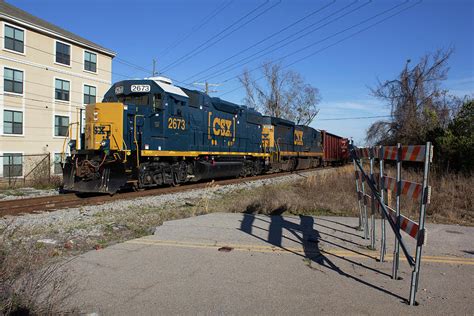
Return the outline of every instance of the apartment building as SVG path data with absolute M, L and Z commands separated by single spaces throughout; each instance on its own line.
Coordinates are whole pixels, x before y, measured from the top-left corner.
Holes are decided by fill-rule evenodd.
M 0 0 L 0 158 L 0 177 L 24 177 L 30 167 L 26 163 L 27 155 L 50 153 L 55 164 L 51 166 L 53 173 L 61 173 L 59 162 L 60 156 L 71 136 L 75 139 L 78 132 L 81 110 L 87 104 L 101 101 L 103 95 L 111 85 L 112 71 L 112 60 L 116 53 L 112 51 L 75 34 L 74 34 Z

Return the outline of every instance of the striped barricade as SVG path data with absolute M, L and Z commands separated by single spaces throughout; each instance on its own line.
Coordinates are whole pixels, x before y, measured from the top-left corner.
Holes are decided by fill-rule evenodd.
M 359 159 L 362 158 L 369 158 L 370 156 L 370 148 L 357 148 L 356 151 L 357 156 Z
M 400 194 L 411 198 L 414 200 L 419 200 L 422 195 L 423 188 L 422 184 L 404 180 L 400 180 L 400 185 L 401 189 Z M 385 189 L 390 190 L 396 195 L 398 188 L 397 183 L 395 178 L 387 176 L 383 176 L 384 186 Z M 429 197 L 430 197 L 431 186 L 428 186 L 428 194 L 426 203 L 430 204 L 429 203 L 430 201 Z
M 401 160 L 404 161 L 422 162 L 425 160 L 426 152 L 426 145 L 413 145 L 409 146 L 401 146 Z M 397 146 L 383 146 L 383 154 L 382 159 L 389 160 L 397 160 L 397 153 L 398 151 Z M 430 158 L 433 156 L 430 152 Z M 430 161 L 431 163 L 431 158 Z
M 419 230 L 419 224 L 414 221 L 403 215 L 400 215 L 400 229 L 406 233 L 413 238 L 417 238 Z M 390 207 L 387 207 L 390 212 L 390 215 L 395 222 L 397 221 L 396 211 Z
M 362 159 L 378 158 L 379 154 L 379 148 L 378 146 L 376 147 L 375 147 L 356 148 L 355 151 L 357 158 Z
M 428 183 L 429 171 L 433 155 L 433 145 L 428 141 L 425 145 L 415 145 L 403 146 L 399 144 L 395 146 L 383 146 L 364 148 L 351 147 L 351 154 L 355 168 L 356 188 L 360 214 L 364 211 L 365 225 L 364 229 L 366 238 L 368 229 L 367 220 L 367 207 L 370 201 L 372 215 L 371 248 L 375 248 L 375 210 L 382 214 L 381 229 L 382 235 L 381 242 L 380 261 L 384 261 L 384 256 L 386 251 L 385 222 L 387 221 L 395 236 L 392 275 L 392 279 L 398 279 L 400 248 L 409 263 L 413 268 L 410 289 L 409 304 L 414 306 L 419 280 L 422 248 L 426 240 L 425 218 L 427 206 L 430 202 L 431 188 Z M 424 163 L 422 184 L 402 179 L 402 162 Z M 401 196 L 405 196 L 419 203 L 419 221 L 414 221 L 401 213 Z M 416 252 L 414 257 L 404 242 L 401 230 L 416 240 Z M 384 165 L 387 160 L 396 161 L 396 178 L 387 176 L 384 172 Z M 395 204 L 393 208 L 389 206 L 391 198 L 387 191 L 395 193 Z M 374 172 L 374 161 L 378 159 L 379 167 L 378 173 Z M 364 166 L 371 167 L 369 171 L 364 170 Z

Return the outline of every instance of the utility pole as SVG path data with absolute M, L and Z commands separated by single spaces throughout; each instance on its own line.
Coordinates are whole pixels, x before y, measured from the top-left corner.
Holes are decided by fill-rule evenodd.
M 153 59 L 153 66 L 152 77 L 154 77 L 156 73 L 156 59 Z
M 218 92 L 217 90 L 210 90 L 209 86 L 210 87 L 215 87 L 223 85 L 220 83 L 208 83 L 208 81 L 204 81 L 206 82 L 194 82 L 193 85 L 198 86 L 204 86 L 204 90 L 203 90 L 206 94 Z

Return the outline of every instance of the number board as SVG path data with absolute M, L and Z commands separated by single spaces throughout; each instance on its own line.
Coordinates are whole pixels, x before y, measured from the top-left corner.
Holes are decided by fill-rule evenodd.
M 150 85 L 145 85 L 139 84 L 141 85 L 131 85 L 131 92 L 150 92 L 151 88 Z
M 115 87 L 115 93 L 116 95 L 123 94 L 124 90 L 124 87 L 122 86 L 119 86 Z

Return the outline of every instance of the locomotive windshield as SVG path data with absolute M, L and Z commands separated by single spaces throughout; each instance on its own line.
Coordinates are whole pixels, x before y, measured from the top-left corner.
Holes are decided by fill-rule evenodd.
M 118 96 L 118 101 L 125 104 L 142 105 L 149 105 L 149 94 L 147 93 L 138 93 L 136 94 L 124 95 Z

